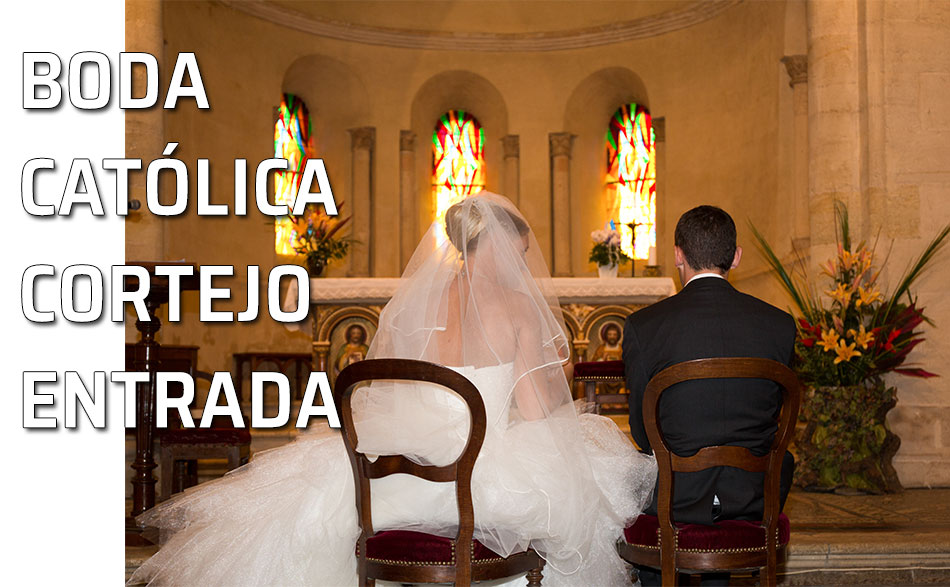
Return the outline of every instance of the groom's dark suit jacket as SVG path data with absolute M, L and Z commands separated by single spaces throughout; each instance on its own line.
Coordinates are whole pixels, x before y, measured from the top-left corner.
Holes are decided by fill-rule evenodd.
M 652 452 L 642 421 L 642 400 L 648 381 L 661 370 L 677 363 L 702 358 L 746 356 L 768 358 L 790 365 L 796 331 L 791 315 L 758 299 L 735 290 L 726 280 L 715 277 L 703 277 L 692 281 L 677 294 L 638 311 L 627 318 L 623 338 L 623 357 L 630 396 L 630 427 L 632 435 L 642 451 Z M 775 430 L 774 420 L 781 403 L 781 391 L 770 381 L 750 379 L 722 379 L 680 383 L 663 393 L 660 403 L 660 422 L 666 439 L 674 453 L 689 456 L 705 446 L 724 444 L 744 446 L 759 454 L 767 453 Z M 674 479 L 674 519 L 679 522 L 713 524 L 713 498 L 719 496 L 722 519 L 760 518 L 763 507 L 762 476 L 727 466 L 693 473 L 677 473 Z M 647 512 L 655 515 L 656 497 Z

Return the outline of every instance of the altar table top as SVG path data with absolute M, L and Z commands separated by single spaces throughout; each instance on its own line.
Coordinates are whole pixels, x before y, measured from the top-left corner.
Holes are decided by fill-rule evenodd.
M 579 278 L 552 278 L 554 289 L 561 304 L 581 303 L 598 304 L 620 303 L 625 304 L 650 303 L 675 294 L 676 290 L 673 279 L 669 277 L 621 277 L 613 278 L 583 277 Z M 310 302 L 318 304 L 386 304 L 399 286 L 400 278 L 316 278 L 310 280 Z M 291 281 L 283 305 L 293 307 L 290 302 L 295 301 L 298 295 L 296 281 Z

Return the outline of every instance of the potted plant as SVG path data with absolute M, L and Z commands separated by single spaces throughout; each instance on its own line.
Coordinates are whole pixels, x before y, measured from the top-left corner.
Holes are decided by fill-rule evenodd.
M 924 340 L 920 326 L 928 320 L 910 289 L 947 240 L 950 224 L 944 228 L 906 270 L 889 296 L 879 288 L 874 247 L 868 248 L 864 242 L 852 247 L 846 206 L 836 200 L 837 256 L 820 266 L 822 275 L 832 281 L 821 289 L 808 277 L 802 257 L 788 270 L 753 225 L 752 230 L 762 253 L 796 307 L 798 335 L 795 345 L 795 369 L 806 388 L 794 446 L 798 457 L 794 483 L 807 489 L 826 491 L 897 492 L 903 490 L 891 462 L 901 440 L 889 430 L 885 414 L 897 404 L 896 389 L 886 384 L 882 376 L 891 372 L 917 377 L 932 377 L 936 374 L 905 363 L 911 351 Z
M 598 264 L 599 277 L 616 277 L 619 265 L 631 259 L 621 250 L 621 236 L 611 221 L 605 229 L 592 231 L 591 236 L 594 243 L 590 252 L 589 261 Z
M 340 229 L 349 221 L 350 217 L 341 219 L 337 216 L 328 216 L 323 207 L 308 205 L 302 215 L 290 217 L 294 227 L 296 244 L 293 249 L 300 255 L 305 255 L 306 266 L 311 277 L 319 277 L 328 263 L 332 260 L 344 259 L 353 240 L 349 238 L 336 236 Z M 337 207 L 342 209 L 342 201 Z

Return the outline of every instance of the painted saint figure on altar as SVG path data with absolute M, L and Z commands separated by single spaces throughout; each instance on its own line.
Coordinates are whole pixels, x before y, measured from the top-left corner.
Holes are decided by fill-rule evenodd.
M 364 327 L 359 324 L 352 324 L 347 328 L 345 338 L 346 342 L 341 348 L 336 357 L 334 364 L 337 373 L 347 366 L 354 363 L 361 361 L 365 358 L 369 349 L 366 343 L 367 339 L 367 333 Z
M 600 337 L 602 342 L 595 350 L 591 360 L 594 361 L 603 361 L 622 360 L 622 346 L 621 348 L 622 332 L 620 327 L 617 323 L 609 322 L 601 328 Z
M 608 322 L 600 329 L 600 334 L 601 344 L 597 346 L 590 360 L 600 362 L 605 361 L 622 360 L 622 331 L 620 325 L 614 322 Z M 623 383 L 604 382 L 599 383 L 601 389 L 601 393 L 612 394 L 620 393 L 623 386 Z

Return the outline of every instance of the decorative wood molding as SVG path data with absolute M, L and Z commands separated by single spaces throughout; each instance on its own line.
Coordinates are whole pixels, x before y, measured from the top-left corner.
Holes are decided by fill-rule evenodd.
M 434 50 L 500 52 L 509 51 L 536 52 L 553 51 L 596 47 L 656 36 L 690 27 L 711 19 L 728 9 L 742 2 L 742 0 L 701 0 L 660 13 L 628 21 L 597 26 L 556 31 L 525 33 L 501 33 L 430 31 L 373 26 L 315 17 L 263 0 L 218 0 L 222 4 L 235 10 L 288 28 L 323 37 L 345 41 L 399 48 Z
M 786 67 L 790 79 L 789 86 L 793 86 L 800 83 L 807 83 L 808 74 L 807 55 L 790 55 L 782 58 L 781 61 Z

